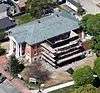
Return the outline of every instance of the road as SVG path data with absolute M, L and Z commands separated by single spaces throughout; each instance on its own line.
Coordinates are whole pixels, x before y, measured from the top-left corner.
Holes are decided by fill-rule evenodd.
M 79 0 L 77 1 L 81 3 L 80 4 L 84 7 L 82 8 L 86 9 L 87 13 L 89 14 L 93 14 L 100 13 L 100 7 L 96 6 L 95 0 Z

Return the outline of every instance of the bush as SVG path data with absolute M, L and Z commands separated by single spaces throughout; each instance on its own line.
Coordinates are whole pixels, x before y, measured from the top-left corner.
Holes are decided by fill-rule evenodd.
M 78 69 L 73 73 L 73 78 L 75 82 L 76 87 L 77 86 L 80 86 L 88 84 L 93 84 L 94 77 L 93 76 L 93 72 L 91 68 L 92 67 L 86 66 L 85 67 Z
M 19 16 L 15 18 L 17 22 L 18 25 L 22 24 L 27 23 L 33 20 L 32 16 L 28 13 L 25 14 L 20 16 Z
M 94 70 L 98 77 L 100 78 L 100 57 L 98 57 L 95 61 Z
M 24 69 L 24 65 L 23 64 L 19 64 L 18 60 L 14 57 L 16 56 L 12 56 L 9 64 L 10 73 L 14 76 L 18 76 L 16 75 L 18 74 Z
M 6 49 L 0 48 L 0 56 L 5 54 L 6 53 Z
M 71 93 L 97 93 L 96 88 L 93 86 L 89 84 L 89 85 L 79 87 L 78 89 L 75 89 L 75 91 Z

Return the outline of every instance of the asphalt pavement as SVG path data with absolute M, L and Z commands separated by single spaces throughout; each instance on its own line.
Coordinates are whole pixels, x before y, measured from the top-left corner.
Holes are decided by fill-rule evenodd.
M 13 86 L 6 80 L 4 82 L 0 84 L 0 93 L 21 93 Z
M 100 13 L 100 7 L 97 6 L 95 2 L 95 0 L 78 0 L 78 1 L 87 12 L 89 14 L 93 14 Z

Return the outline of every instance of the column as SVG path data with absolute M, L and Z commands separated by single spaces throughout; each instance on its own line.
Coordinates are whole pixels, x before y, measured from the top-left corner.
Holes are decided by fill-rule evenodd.
M 10 47 L 9 54 L 12 54 L 13 52 L 13 44 L 14 46 L 13 42 L 14 43 L 12 39 L 10 39 Z
M 22 56 L 22 44 L 20 44 L 20 56 Z
M 19 53 L 20 50 L 19 47 L 19 45 L 20 44 L 16 43 L 16 53 L 15 54 L 16 58 L 19 58 L 20 51 Z
M 81 34 L 82 36 L 81 35 L 82 42 L 85 38 L 85 34 L 82 30 Z

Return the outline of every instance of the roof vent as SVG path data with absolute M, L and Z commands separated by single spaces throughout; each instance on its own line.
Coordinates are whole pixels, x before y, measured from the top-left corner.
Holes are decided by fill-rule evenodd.
M 38 19 L 38 23 L 41 23 L 40 19 L 39 21 Z
M 60 15 L 56 14 L 57 17 L 60 17 L 58 16 Z

